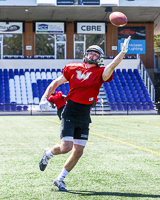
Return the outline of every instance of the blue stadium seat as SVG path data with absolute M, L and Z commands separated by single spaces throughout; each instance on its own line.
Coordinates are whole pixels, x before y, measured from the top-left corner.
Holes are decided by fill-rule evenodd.
M 121 72 L 119 68 L 118 70 L 117 68 L 116 73 L 120 74 Z
M 23 106 L 23 110 L 26 111 L 28 110 L 28 106 Z
M 124 110 L 123 106 L 124 105 L 120 104 L 118 106 L 117 104 L 118 110 Z
M 136 106 L 134 104 L 130 104 L 132 105 L 130 106 L 131 110 L 136 110 Z
M 24 75 L 24 70 L 22 69 L 20 69 L 20 75 Z
M 19 75 L 18 69 L 14 69 L 14 75 Z
M 144 104 L 143 105 L 143 110 L 149 110 L 150 108 L 148 105 Z
M 22 111 L 22 106 L 17 106 L 17 111 Z
M 11 110 L 11 106 L 9 105 L 5 105 L 5 109 L 6 111 L 10 111 Z
M 115 111 L 118 110 L 117 105 L 109 105 L 111 106 L 111 110 Z
M 52 79 L 48 79 L 48 86 L 52 81 Z
M 4 105 L 0 105 L 0 111 L 4 111 Z
M 45 79 L 43 80 L 42 80 L 44 91 L 47 89 L 48 85 L 48 83 L 46 79 Z
M 154 105 L 153 104 L 149 104 L 149 107 L 152 111 L 154 109 Z
M 33 94 L 33 98 L 38 97 L 37 83 L 32 83 L 32 88 Z
M 143 110 L 143 109 L 142 105 L 138 104 L 137 106 L 137 110 Z
M 61 69 L 57 69 L 57 73 L 59 72 L 63 72 L 62 71 Z
M 17 109 L 16 109 L 16 104 L 15 105 L 11 105 L 11 111 L 16 111 Z M 14 103 L 14 102 L 11 102 L 11 103 Z M 16 102 L 15 102 L 16 103 Z
M 122 69 L 122 73 L 125 74 L 126 72 L 127 74 L 126 69 Z

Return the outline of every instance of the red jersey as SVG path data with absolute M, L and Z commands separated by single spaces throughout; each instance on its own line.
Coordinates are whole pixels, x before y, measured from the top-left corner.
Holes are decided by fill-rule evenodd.
M 50 95 L 48 99 L 49 102 L 52 102 L 56 105 L 57 109 L 58 109 L 65 105 L 66 103 L 66 102 L 62 96 L 62 92 L 60 91 L 55 91 L 55 94 Z
M 75 102 L 83 104 L 91 104 L 97 97 L 99 93 L 99 91 L 102 85 L 105 81 L 103 81 L 102 76 L 102 72 L 103 74 L 104 67 L 99 67 L 99 66 L 88 68 L 86 68 L 85 64 L 81 63 L 70 63 L 64 67 L 63 72 L 64 77 L 69 81 L 69 92 L 66 98 L 65 97 L 66 101 L 69 99 Z M 110 78 L 105 82 L 107 82 L 111 81 L 113 78 L 113 73 Z

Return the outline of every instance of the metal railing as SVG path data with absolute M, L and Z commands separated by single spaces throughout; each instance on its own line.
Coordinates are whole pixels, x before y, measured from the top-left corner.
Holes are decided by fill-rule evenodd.
M 153 82 L 152 82 L 148 73 L 141 59 L 140 58 L 140 62 L 138 68 L 139 73 L 141 77 L 144 82 L 145 85 L 148 90 L 148 92 L 151 98 L 152 102 L 155 102 L 155 88 Z
M 142 115 L 147 113 L 148 114 L 160 114 L 160 103 L 127 103 L 129 102 L 121 103 L 110 103 L 100 102 L 102 103 L 97 102 L 96 106 L 93 108 L 91 108 L 91 115 L 100 115 L 123 114 L 127 115 L 132 114 L 142 114 Z M 50 111 L 41 112 L 39 108 L 39 104 L 30 104 L 26 105 L 18 104 L 8 104 L 0 103 L 0 115 L 57 115 L 57 109 L 50 109 Z M 120 109 L 119 110 L 118 105 L 122 105 L 123 106 L 123 110 L 122 108 Z M 146 109 L 145 110 L 144 105 L 148 105 L 148 109 Z M 141 105 L 140 108 L 136 109 L 137 105 Z M 117 107 L 113 109 L 112 109 L 112 105 L 114 105 Z M 132 105 L 136 106 L 134 107 L 136 108 L 132 108 Z M 152 108 L 149 107 L 153 104 Z
M 131 103 L 127 102 L 121 103 L 100 103 L 98 102 L 95 107 L 96 108 L 92 109 L 92 114 L 97 115 L 102 113 L 103 115 L 108 114 L 127 114 L 125 115 L 134 114 L 153 114 L 160 114 L 160 103 Z M 116 106 L 117 108 L 112 108 L 112 106 Z M 121 105 L 121 108 L 119 108 L 118 109 L 119 105 Z M 147 109 L 146 106 L 145 107 L 144 109 L 144 105 L 146 105 L 147 105 Z M 109 106 L 108 107 L 108 108 L 105 107 Z M 134 109 L 133 107 L 134 104 Z M 123 105 L 123 109 L 122 107 Z

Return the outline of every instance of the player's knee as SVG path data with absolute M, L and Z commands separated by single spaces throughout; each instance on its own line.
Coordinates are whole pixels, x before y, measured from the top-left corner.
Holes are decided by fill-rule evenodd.
M 61 148 L 61 153 L 63 154 L 67 153 L 72 150 L 72 146 L 73 147 L 71 144 L 64 144 L 66 145 L 62 145 Z
M 73 153 L 76 158 L 80 158 L 83 154 L 83 150 L 81 148 L 80 150 L 76 149 Z

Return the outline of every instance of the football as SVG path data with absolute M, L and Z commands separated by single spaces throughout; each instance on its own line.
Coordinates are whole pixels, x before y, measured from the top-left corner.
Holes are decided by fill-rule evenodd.
M 109 15 L 109 19 L 110 21 L 114 26 L 121 27 L 125 26 L 127 23 L 127 19 L 126 15 L 121 12 L 113 12 Z

